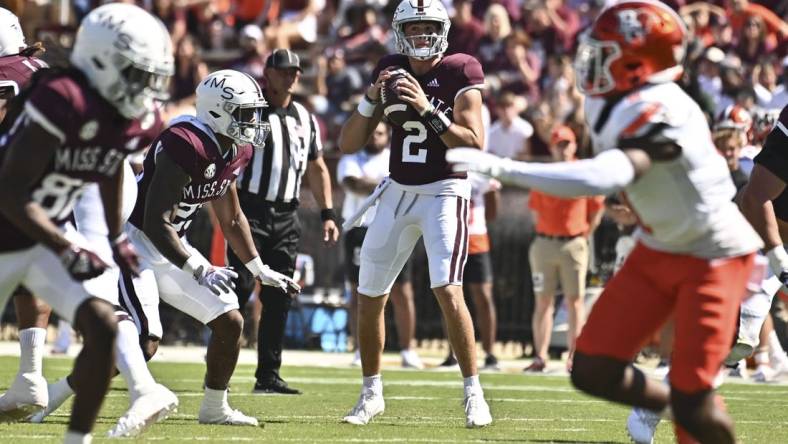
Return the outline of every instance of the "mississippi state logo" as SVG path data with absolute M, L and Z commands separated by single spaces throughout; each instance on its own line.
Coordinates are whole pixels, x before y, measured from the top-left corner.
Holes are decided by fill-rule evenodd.
M 81 140 L 86 141 L 93 139 L 96 135 L 98 131 L 99 125 L 96 120 L 90 120 L 83 125 L 79 131 L 79 136 Z
M 204 178 L 209 179 L 213 178 L 216 172 L 216 167 L 215 163 L 211 163 L 205 170 L 204 173 Z

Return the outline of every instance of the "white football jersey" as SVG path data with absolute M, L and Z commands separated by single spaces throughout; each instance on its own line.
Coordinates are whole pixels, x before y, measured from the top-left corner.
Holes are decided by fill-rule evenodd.
M 728 257 L 750 253 L 762 246 L 761 240 L 732 201 L 736 191 L 724 159 L 715 149 L 706 119 L 697 104 L 674 83 L 661 83 L 647 86 L 632 92 L 607 110 L 605 99 L 587 98 L 586 111 L 595 152 L 619 148 L 619 139 L 658 135 L 677 144 L 682 150 L 678 157 L 669 161 L 655 161 L 646 173 L 624 189 L 625 196 L 638 216 L 641 223 L 636 235 L 647 246 L 656 250 L 708 258 Z

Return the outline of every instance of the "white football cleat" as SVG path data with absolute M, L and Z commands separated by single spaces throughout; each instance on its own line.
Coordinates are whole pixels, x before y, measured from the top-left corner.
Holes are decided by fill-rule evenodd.
M 356 425 L 366 425 L 375 416 L 384 412 L 385 408 L 385 402 L 382 395 L 377 395 L 368 390 L 368 392 L 362 393 L 353 409 L 343 418 L 343 422 Z
M 225 405 L 221 411 L 213 412 L 208 411 L 201 408 L 199 415 L 199 424 L 206 424 L 231 425 L 246 426 L 258 426 L 259 422 L 256 418 L 243 414 L 241 411 L 230 408 L 229 405 Z
M 361 360 L 360 351 L 356 349 L 353 360 L 350 365 L 353 367 L 361 367 L 362 364 Z
M 628 433 L 631 439 L 637 444 L 652 444 L 656 429 L 661 419 L 660 414 L 651 410 L 636 407 L 632 409 L 626 424 Z
M 178 399 L 175 394 L 161 384 L 157 384 L 156 388 L 149 393 L 143 395 L 132 401 L 131 407 L 118 421 L 116 425 L 108 433 L 108 437 L 112 438 L 129 437 L 137 436 L 143 432 L 154 423 L 164 420 L 171 413 L 176 412 L 178 405 Z
M 466 418 L 466 428 L 475 428 L 487 426 L 492 423 L 492 418 L 489 407 L 482 394 L 470 394 L 464 398 L 464 407 Z
M 0 423 L 25 421 L 46 408 L 48 401 L 47 383 L 45 378 L 39 374 L 35 373 L 25 373 L 23 374 L 17 374 L 16 378 L 7 392 L 0 396 Z
M 420 358 L 416 352 L 411 349 L 401 350 L 402 366 L 404 368 L 424 369 L 424 365 Z

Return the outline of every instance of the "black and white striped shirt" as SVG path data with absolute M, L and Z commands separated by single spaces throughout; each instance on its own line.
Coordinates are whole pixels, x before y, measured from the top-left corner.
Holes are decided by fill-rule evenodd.
M 322 155 L 322 145 L 319 128 L 315 117 L 300 103 L 293 101 L 285 108 L 276 108 L 270 107 L 263 112 L 270 124 L 271 130 L 263 149 L 255 148 L 252 159 L 238 178 L 237 184 L 239 191 L 258 195 L 262 200 L 275 203 L 297 203 L 302 179 L 308 161 L 314 160 Z

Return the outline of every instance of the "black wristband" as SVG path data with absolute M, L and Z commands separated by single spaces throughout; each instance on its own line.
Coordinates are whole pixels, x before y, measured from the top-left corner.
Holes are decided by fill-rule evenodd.
M 337 218 L 336 214 L 333 208 L 330 208 L 326 209 L 322 209 L 320 214 L 321 220 L 321 221 L 325 222 L 326 221 L 331 220 L 336 222 Z
M 434 131 L 438 135 L 440 136 L 447 132 L 452 122 L 442 111 L 434 110 L 427 111 L 421 118 L 422 122 Z

